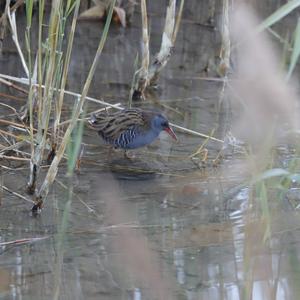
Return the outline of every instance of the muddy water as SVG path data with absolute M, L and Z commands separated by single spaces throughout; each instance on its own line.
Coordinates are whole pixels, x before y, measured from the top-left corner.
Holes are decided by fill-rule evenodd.
M 286 203 L 276 205 L 276 213 L 272 219 L 272 240 L 268 243 L 262 243 L 265 225 L 257 216 L 247 214 L 250 193 L 238 169 L 227 176 L 225 170 L 239 165 L 238 154 L 231 148 L 220 164 L 213 168 L 212 163 L 222 145 L 217 142 L 210 142 L 205 146 L 208 150 L 207 167 L 202 169 L 201 157 L 193 162 L 189 157 L 203 143 L 203 139 L 178 131 L 179 143 L 175 143 L 164 134 L 148 148 L 135 151 L 136 158 L 132 161 L 124 160 L 121 152 L 114 153 L 109 157 L 107 149 L 94 133 L 87 129 L 84 134 L 85 150 L 79 175 L 75 173 L 71 207 L 62 247 L 61 226 L 70 188 L 62 165 L 58 179 L 50 193 L 41 216 L 32 217 L 29 212 L 31 204 L 3 190 L 1 196 L 0 225 L 0 243 L 27 238 L 46 238 L 29 243 L 0 246 L 0 299 L 53 299 L 56 285 L 60 283 L 60 299 L 192 299 L 296 299 L 300 292 L 297 283 L 299 276 L 299 215 Z M 165 112 L 173 123 L 207 134 L 214 128 L 216 138 L 223 139 L 229 125 L 230 109 L 223 101 L 220 106 L 222 83 L 198 78 L 215 76 L 214 65 L 219 48 L 219 32 L 206 23 L 210 16 L 208 3 L 189 0 L 185 9 L 183 22 L 172 58 L 160 78 L 158 90 L 147 95 L 147 101 L 138 105 L 157 108 Z M 132 27 L 125 29 L 113 26 L 91 88 L 89 95 L 126 106 L 140 34 L 140 15 L 137 11 Z M 81 22 L 78 26 L 68 84 L 68 90 L 80 92 L 88 71 L 102 28 L 98 23 Z M 23 195 L 28 175 L 28 166 L 21 163 L 14 165 L 3 161 L 1 179 L 5 188 Z M 162 1 L 149 2 L 152 54 L 159 48 L 163 23 Z M 22 68 L 15 68 L 19 61 L 15 52 L 7 51 L 1 61 L 1 72 L 22 77 Z M 221 7 L 219 1 L 215 1 L 217 7 L 213 14 L 217 25 Z M 19 100 L 11 99 L 8 104 L 19 107 L 24 100 L 20 94 Z M 95 104 L 89 103 L 88 111 L 98 108 Z M 12 112 L 3 108 L 1 116 Z M 297 199 L 297 188 L 290 195 Z M 7 50 L 12 48 L 7 40 Z M 9 91 L 1 86 L 3 93 Z M 285 159 L 290 160 L 287 152 Z

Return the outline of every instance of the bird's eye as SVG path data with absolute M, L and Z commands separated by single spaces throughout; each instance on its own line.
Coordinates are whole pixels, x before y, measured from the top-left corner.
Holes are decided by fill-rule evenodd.
M 163 121 L 161 125 L 162 125 L 163 129 L 164 128 L 170 127 L 169 126 L 167 121 Z

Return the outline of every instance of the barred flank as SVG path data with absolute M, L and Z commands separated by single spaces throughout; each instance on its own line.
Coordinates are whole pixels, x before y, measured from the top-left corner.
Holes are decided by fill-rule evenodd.
M 128 109 L 126 110 L 120 111 L 113 114 L 105 114 L 93 115 L 89 121 L 89 123 L 93 129 L 98 131 L 98 132 L 106 142 L 113 144 L 116 147 L 120 147 L 124 148 L 133 141 L 137 134 L 146 129 L 150 127 L 149 121 L 150 119 L 145 113 L 138 109 Z

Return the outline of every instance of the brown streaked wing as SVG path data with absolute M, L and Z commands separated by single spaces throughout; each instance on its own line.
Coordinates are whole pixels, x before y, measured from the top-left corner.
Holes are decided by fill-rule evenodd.
M 113 114 L 107 115 L 103 114 L 96 116 L 96 120 L 93 127 L 101 133 L 106 139 L 110 140 L 114 140 L 118 138 L 120 134 L 133 127 L 134 126 L 140 126 L 142 130 L 143 128 L 147 127 L 147 121 L 143 117 L 142 111 L 135 109 L 130 109 L 122 111 Z

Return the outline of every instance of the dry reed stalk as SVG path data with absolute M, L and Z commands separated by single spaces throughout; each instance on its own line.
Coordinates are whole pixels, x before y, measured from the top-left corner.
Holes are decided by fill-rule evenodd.
M 219 73 L 223 76 L 225 76 L 230 67 L 230 61 L 231 45 L 230 41 L 229 16 L 229 0 L 223 0 L 223 4 L 222 25 L 221 36 L 222 38 L 220 56 L 221 61 L 219 65 Z
M 54 92 L 55 82 L 55 73 L 58 66 L 58 56 L 57 49 L 60 25 L 61 25 L 59 16 L 62 3 L 61 0 L 53 1 L 50 18 L 48 38 L 48 62 L 45 77 L 45 87 L 43 95 L 39 92 L 38 101 L 38 129 L 36 137 L 36 147 L 34 147 L 33 138 L 33 133 L 32 136 L 32 159 L 30 163 L 30 173 L 27 190 L 30 194 L 34 194 L 36 191 L 36 183 L 46 144 L 46 137 L 48 129 Z M 32 129 L 33 115 L 33 93 L 32 86 L 30 86 L 29 104 L 30 106 L 30 123 Z M 39 76 L 39 85 L 41 79 Z M 41 65 L 39 65 L 39 69 L 41 69 Z M 41 24 L 39 24 L 40 28 Z
M 27 201 L 25 202 L 34 203 L 34 201 L 31 201 L 33 200 L 27 198 L 20 194 L 16 192 L 15 192 L 3 185 L 0 187 L 7 192 L 8 192 L 13 195 L 21 199 Z
M 13 156 L 9 156 L 0 154 L 0 159 L 12 160 L 19 161 L 30 161 L 30 158 L 24 158 Z
M 148 32 L 146 4 L 144 0 L 141 1 L 142 16 L 143 38 L 142 64 L 141 69 L 137 71 L 135 75 L 135 80 L 134 91 L 132 94 L 132 99 L 135 100 L 144 99 L 144 92 L 147 87 L 156 84 L 159 75 L 162 70 L 166 65 L 171 56 L 172 50 L 173 50 L 180 24 L 184 4 L 184 0 L 181 0 L 179 11 L 175 21 L 176 13 L 176 0 L 170 0 L 169 4 L 167 8 L 165 23 L 160 50 L 156 55 L 153 61 L 149 67 L 149 40 L 150 38 Z
M 56 110 L 56 115 L 54 123 L 52 146 L 52 148 L 55 153 L 58 140 L 57 142 L 58 130 L 58 126 L 60 122 L 62 108 L 63 104 L 65 88 L 69 67 L 71 56 L 72 48 L 76 26 L 79 10 L 79 5 L 76 5 L 72 21 L 68 42 L 67 50 L 63 69 L 61 82 L 60 86 L 58 102 Z
M 0 54 L 2 54 L 3 48 L 3 41 L 5 37 L 7 26 L 7 10 L 6 8 L 0 19 Z M 16 9 L 20 6 L 24 4 L 24 0 L 18 0 L 10 9 L 11 13 L 16 11 Z
M 143 99 L 144 97 L 144 91 L 146 88 L 148 84 L 148 79 L 149 57 L 150 53 L 149 48 L 149 39 L 150 39 L 148 30 L 148 26 L 147 9 L 146 0 L 141 0 L 141 4 L 142 26 L 142 59 L 141 68 L 135 72 L 134 77 L 135 77 L 134 81 L 134 89 L 132 95 L 132 99 Z
M 6 80 L 2 78 L 0 78 L 0 81 L 1 83 L 6 85 L 19 91 L 27 95 L 28 95 L 28 91 L 14 84 L 9 81 Z
M 6 246 L 16 245 L 29 244 L 43 240 L 50 238 L 50 236 L 46 236 L 44 237 L 40 237 L 28 238 L 20 239 L 12 241 L 6 242 L 1 242 L 0 245 L 1 247 Z
M 3 133 L 1 134 L 6 135 L 12 137 L 17 140 L 19 139 L 23 139 L 24 141 L 24 138 L 20 138 L 20 137 L 7 131 L 5 131 L 1 129 L 0 128 L 0 133 Z
M 22 63 L 23 68 L 26 74 L 27 78 L 29 78 L 29 72 L 28 67 L 26 62 L 22 51 L 19 43 L 17 30 L 15 14 L 15 11 L 11 11 L 10 6 L 10 0 L 6 0 L 6 8 L 5 8 L 7 16 L 9 21 L 12 34 L 12 38 L 14 42 L 18 52 L 20 58 Z
M 26 129 L 27 127 L 26 125 L 22 124 L 7 120 L 1 119 L 0 118 L 0 123 L 8 125 L 10 125 L 21 128 Z
M 150 67 L 149 72 L 148 80 L 150 85 L 154 85 L 158 79 L 158 75 L 165 66 L 171 55 L 171 51 L 172 51 L 175 40 L 174 41 L 175 23 L 176 0 L 170 0 L 169 5 L 167 8 L 165 23 L 162 39 L 160 51 L 156 54 L 155 58 Z

